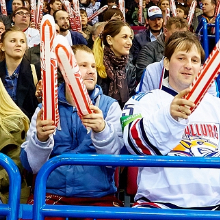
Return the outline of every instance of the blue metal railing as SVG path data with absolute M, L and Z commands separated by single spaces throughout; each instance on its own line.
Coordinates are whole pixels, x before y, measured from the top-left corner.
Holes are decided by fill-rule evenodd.
M 89 206 L 85 208 L 85 206 L 61 205 L 45 205 L 46 185 L 47 179 L 50 173 L 56 168 L 63 165 L 86 165 L 109 166 L 123 166 L 154 167 L 189 167 L 212 168 L 220 168 L 220 158 L 201 158 L 193 157 L 189 158 L 185 157 L 155 156 L 143 156 L 121 155 L 95 155 L 65 154 L 67 155 L 58 156 L 51 159 L 43 165 L 37 176 L 35 187 L 35 192 L 33 212 L 33 220 L 43 220 L 45 216 L 68 217 L 79 217 L 83 218 L 87 217 L 94 218 L 141 219 L 170 219 L 174 218 L 179 219 L 220 219 L 220 212 L 216 211 L 184 210 L 143 209 L 122 207 L 99 207 Z
M 0 215 L 3 216 L 7 216 L 9 220 L 18 220 L 19 208 L 20 200 L 21 182 L 21 178 L 20 173 L 17 167 L 13 161 L 12 159 L 11 159 L 7 156 L 1 153 L 0 154 L 0 166 L 1 166 L 7 171 L 9 178 L 10 183 L 9 186 L 9 195 L 8 204 L 1 204 L 0 207 Z

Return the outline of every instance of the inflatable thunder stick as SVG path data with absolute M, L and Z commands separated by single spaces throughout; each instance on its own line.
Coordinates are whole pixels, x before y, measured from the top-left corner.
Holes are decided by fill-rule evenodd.
M 139 0 L 138 14 L 138 23 L 141 24 L 143 23 L 143 15 L 142 17 L 143 11 L 143 0 Z
M 173 18 L 174 17 L 176 17 L 177 16 L 176 9 L 175 1 L 174 0 L 170 0 L 170 6 Z
M 188 23 L 188 27 L 190 30 L 190 26 L 191 26 L 194 14 L 197 4 L 196 0 L 193 0 L 190 7 L 189 12 L 187 19 Z
M 119 8 L 121 11 L 124 17 L 124 22 L 125 20 L 125 5 L 124 0 L 119 0 L 118 2 Z
M 76 106 L 79 117 L 92 113 L 92 112 L 89 107 L 90 104 L 92 104 L 91 100 L 89 96 L 85 85 L 83 82 L 79 68 L 76 62 L 74 54 L 68 42 L 64 36 L 58 35 L 57 35 L 55 39 L 55 53 L 57 58 L 58 64 L 64 78 L 66 84 L 72 96 L 74 102 Z
M 215 8 L 215 13 L 213 18 L 211 19 L 215 20 L 217 16 L 220 12 L 220 0 L 218 0 L 217 4 Z M 215 34 L 215 27 L 212 27 L 211 29 L 211 33 L 214 34 Z
M 220 69 L 220 61 L 219 63 L 220 57 L 220 41 L 218 41 L 218 42 L 213 50 L 207 59 L 201 70 L 198 74 L 198 75 L 194 80 L 194 81 L 191 86 L 191 91 L 187 94 L 185 98 L 192 101 L 196 105 L 193 110 L 192 108 L 191 110 L 194 111 L 195 109 L 199 104 L 207 91 L 216 78 L 219 73 Z
M 170 17 L 170 9 L 168 8 L 166 8 L 166 12 L 165 21 L 164 25 L 166 25 Z
M 68 13 L 69 15 L 70 25 L 72 30 L 77 31 L 76 23 L 75 22 L 74 13 L 71 7 L 71 3 L 68 1 L 63 1 L 63 6 L 64 4 L 65 9 Z
M 92 20 L 97 16 L 103 12 L 107 9 L 108 9 L 108 5 L 106 5 L 104 6 L 97 11 L 91 16 L 88 18 L 88 21 L 91 21 Z
M 37 12 L 36 17 L 36 23 L 37 29 L 40 29 L 40 25 L 43 17 L 43 0 L 38 0 Z
M 6 16 L 7 16 L 7 13 L 6 4 L 5 0 L 0 0 L 1 8 L 1 13 Z
M 45 15 L 42 20 L 40 29 L 41 33 L 40 59 L 41 61 L 41 75 L 43 87 L 42 90 L 42 98 L 43 116 L 43 120 L 52 119 L 57 127 L 58 121 L 59 123 L 58 101 L 57 78 L 57 62 L 56 57 L 54 51 L 54 39 L 56 34 L 55 23 L 53 17 L 50 15 Z
M 72 0 L 74 13 L 75 17 L 75 19 L 76 27 L 77 31 L 81 31 L 82 29 L 81 20 L 80 11 L 79 4 L 79 0 Z
M 31 0 L 31 23 L 32 21 L 35 25 L 36 26 L 37 26 L 36 19 L 36 0 Z

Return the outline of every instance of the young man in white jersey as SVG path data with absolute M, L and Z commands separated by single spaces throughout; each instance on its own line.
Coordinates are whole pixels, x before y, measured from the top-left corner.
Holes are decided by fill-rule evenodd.
M 191 84 L 200 70 L 202 62 L 204 61 L 204 52 L 197 38 L 190 32 L 181 32 L 172 35 L 165 46 L 165 53 L 164 66 L 169 73 L 167 80 L 163 84 L 163 88 L 151 91 L 147 93 L 140 93 L 129 100 L 125 105 L 122 116 L 122 123 L 124 130 L 123 136 L 125 144 L 130 153 L 141 155 L 154 155 L 194 157 L 198 156 L 203 157 L 219 157 L 219 147 L 220 149 L 219 135 L 220 113 L 219 114 L 220 103 L 219 99 L 207 93 L 197 108 L 193 112 L 189 109 L 195 107 L 194 103 L 184 98 L 189 92 Z M 139 169 L 138 180 L 138 189 L 135 199 L 135 207 L 166 208 L 184 208 L 207 209 L 214 210 L 218 209 L 220 202 L 220 170 L 216 169 L 184 168 L 146 167 Z

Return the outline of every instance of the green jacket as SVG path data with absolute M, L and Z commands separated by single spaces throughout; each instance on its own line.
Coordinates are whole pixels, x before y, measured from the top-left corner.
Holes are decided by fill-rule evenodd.
M 136 26 L 140 25 L 138 21 L 138 8 L 135 8 L 135 10 L 132 15 L 132 20 L 135 26 L 136 24 Z M 142 18 L 143 16 L 144 20 L 142 24 L 143 25 L 144 25 L 147 18 L 147 8 L 143 8 L 143 12 L 141 13 L 143 13 Z

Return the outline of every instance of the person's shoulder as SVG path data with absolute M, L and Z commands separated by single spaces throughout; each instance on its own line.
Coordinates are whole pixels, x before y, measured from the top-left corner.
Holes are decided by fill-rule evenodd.
M 39 34 L 40 36 L 40 33 L 38 29 L 33 28 L 29 27 L 25 32 L 29 33 L 30 35 L 30 33 L 33 34 Z

